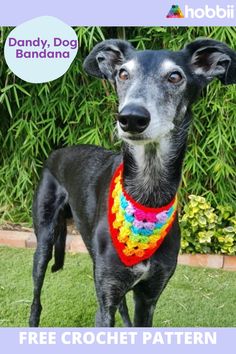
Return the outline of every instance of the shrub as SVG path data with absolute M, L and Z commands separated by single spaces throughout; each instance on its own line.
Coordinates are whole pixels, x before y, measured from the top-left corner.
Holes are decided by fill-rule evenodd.
M 0 155 L 0 222 L 8 221 L 19 222 L 31 222 L 31 215 L 32 195 L 38 181 L 43 162 L 52 150 L 61 147 L 81 143 L 88 143 L 101 145 L 107 148 L 116 149 L 120 143 L 113 137 L 116 108 L 116 96 L 111 86 L 106 82 L 90 78 L 83 72 L 81 64 L 83 59 L 96 43 L 106 38 L 120 38 L 130 40 L 137 49 L 151 49 L 170 48 L 174 50 L 181 48 L 187 43 L 201 36 L 208 37 L 223 41 L 236 50 L 236 27 L 166 27 L 131 27 L 123 28 L 77 27 L 76 31 L 80 45 L 78 56 L 71 66 L 67 73 L 60 78 L 51 82 L 37 85 L 25 82 L 18 78 L 8 69 L 4 59 L 3 50 L 4 42 L 11 28 L 0 28 L 0 144 L 2 151 Z M 184 166 L 183 181 L 181 191 L 181 203 L 185 202 L 189 194 L 193 193 L 204 196 L 215 206 L 220 203 L 229 203 L 235 206 L 236 175 L 235 152 L 236 125 L 235 86 L 224 86 L 216 81 L 208 87 L 207 92 L 193 108 L 193 122 Z
M 182 217 L 180 219 L 180 223 L 182 231 L 181 249 L 183 253 L 220 253 L 234 255 L 236 254 L 236 215 L 231 205 L 219 205 L 215 210 L 205 198 L 200 196 L 190 195 L 189 198 L 190 199 L 189 203 L 184 206 Z

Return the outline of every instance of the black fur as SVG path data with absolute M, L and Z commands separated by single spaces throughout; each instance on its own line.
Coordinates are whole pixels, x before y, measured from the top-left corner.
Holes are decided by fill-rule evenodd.
M 64 148 L 53 152 L 46 162 L 42 177 L 34 199 L 33 212 L 34 227 L 38 242 L 34 258 L 33 276 L 34 280 L 34 297 L 31 309 L 30 326 L 39 326 L 41 309 L 40 296 L 46 269 L 54 251 L 55 262 L 51 271 L 57 271 L 63 267 L 65 251 L 66 229 L 66 219 L 72 215 L 93 261 L 95 283 L 98 301 L 98 308 L 96 319 L 96 326 L 115 326 L 115 312 L 119 310 L 126 326 L 132 325 L 128 312 L 125 297 L 128 291 L 133 290 L 135 305 L 134 326 L 151 326 L 154 310 L 159 297 L 175 270 L 180 243 L 180 231 L 177 216 L 172 228 L 161 246 L 151 258 L 136 266 L 126 267 L 120 260 L 112 244 L 107 220 L 108 190 L 114 171 L 120 163 L 124 161 L 124 186 L 133 198 L 150 207 L 158 207 L 169 203 L 176 194 L 181 178 L 181 172 L 186 145 L 188 128 L 191 120 L 190 108 L 202 88 L 214 78 L 218 78 L 225 84 L 236 83 L 236 57 L 235 52 L 222 43 L 211 40 L 204 39 L 195 41 L 179 52 L 163 51 L 145 51 L 137 52 L 128 42 L 113 40 L 105 41 L 95 47 L 84 63 L 85 70 L 92 75 L 102 78 L 107 78 L 115 83 L 121 107 L 129 96 L 129 102 L 135 99 L 140 101 L 147 112 L 151 104 L 158 114 L 150 114 L 150 125 L 142 133 L 128 132 L 123 133 L 118 121 L 121 137 L 125 142 L 121 154 L 106 150 L 100 147 L 85 145 Z M 170 83 L 169 76 L 174 73 L 178 70 L 181 80 L 175 84 Z M 128 72 L 128 79 L 123 81 L 118 77 L 122 66 Z M 138 70 L 129 72 L 129 67 L 124 66 L 133 58 Z M 168 122 L 171 126 L 165 136 L 157 134 Z M 166 58 L 177 68 L 168 73 L 168 65 L 164 65 Z M 143 167 L 137 154 L 140 144 L 142 148 Z M 168 140 L 168 149 L 160 154 L 160 148 Z M 144 185 L 143 179 L 149 182 Z M 162 117 L 166 115 L 166 122 Z

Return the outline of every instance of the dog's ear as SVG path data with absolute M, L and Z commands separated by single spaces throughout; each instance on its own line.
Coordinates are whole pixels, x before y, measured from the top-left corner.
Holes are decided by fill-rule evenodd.
M 93 76 L 101 78 L 105 78 L 111 80 L 113 79 L 115 70 L 124 62 L 132 58 L 135 50 L 129 42 L 121 40 L 116 40 L 110 39 L 112 40 L 106 40 L 96 45 L 91 52 L 84 61 L 83 66 L 84 70 L 89 74 Z
M 209 39 L 200 39 L 193 42 L 186 46 L 184 50 L 190 55 L 190 60 L 191 70 L 197 75 L 202 75 L 209 83 L 213 78 L 218 78 L 224 85 L 236 83 L 236 52 L 228 47 L 227 45 L 221 42 Z

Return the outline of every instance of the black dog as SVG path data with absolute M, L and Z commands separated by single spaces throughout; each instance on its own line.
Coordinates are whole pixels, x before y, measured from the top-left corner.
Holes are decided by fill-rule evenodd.
M 66 219 L 72 215 L 93 260 L 95 282 L 99 308 L 97 312 L 96 326 L 114 326 L 116 309 L 119 309 L 125 325 L 131 327 L 125 296 L 128 291 L 133 290 L 135 305 L 134 326 L 151 326 L 154 310 L 159 297 L 175 270 L 180 241 L 180 233 L 176 211 L 176 194 L 180 182 L 182 165 L 185 152 L 188 128 L 190 123 L 190 108 L 202 88 L 216 77 L 224 84 L 236 84 L 236 53 L 224 44 L 213 40 L 203 39 L 189 44 L 182 50 L 174 52 L 165 50 L 151 51 L 137 51 L 126 41 L 108 40 L 96 45 L 84 62 L 85 71 L 94 76 L 110 80 L 115 86 L 119 100 L 119 111 L 117 123 L 119 137 L 124 141 L 122 154 L 112 152 L 96 146 L 80 146 L 64 148 L 53 152 L 46 163 L 33 205 L 34 226 L 38 242 L 34 258 L 33 278 L 34 282 L 34 297 L 31 309 L 30 326 L 38 326 L 41 312 L 40 294 L 47 266 L 52 257 L 53 245 L 55 249 L 55 263 L 51 269 L 55 272 L 63 267 L 66 235 Z

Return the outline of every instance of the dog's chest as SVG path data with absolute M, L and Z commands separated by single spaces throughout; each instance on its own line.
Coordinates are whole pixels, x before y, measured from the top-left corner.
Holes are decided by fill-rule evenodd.
M 150 276 L 150 261 L 146 261 L 148 262 L 143 262 L 133 266 L 131 271 L 132 271 L 134 277 L 134 281 L 132 285 L 132 287 L 133 287 L 140 282 L 140 281 L 145 280 Z

